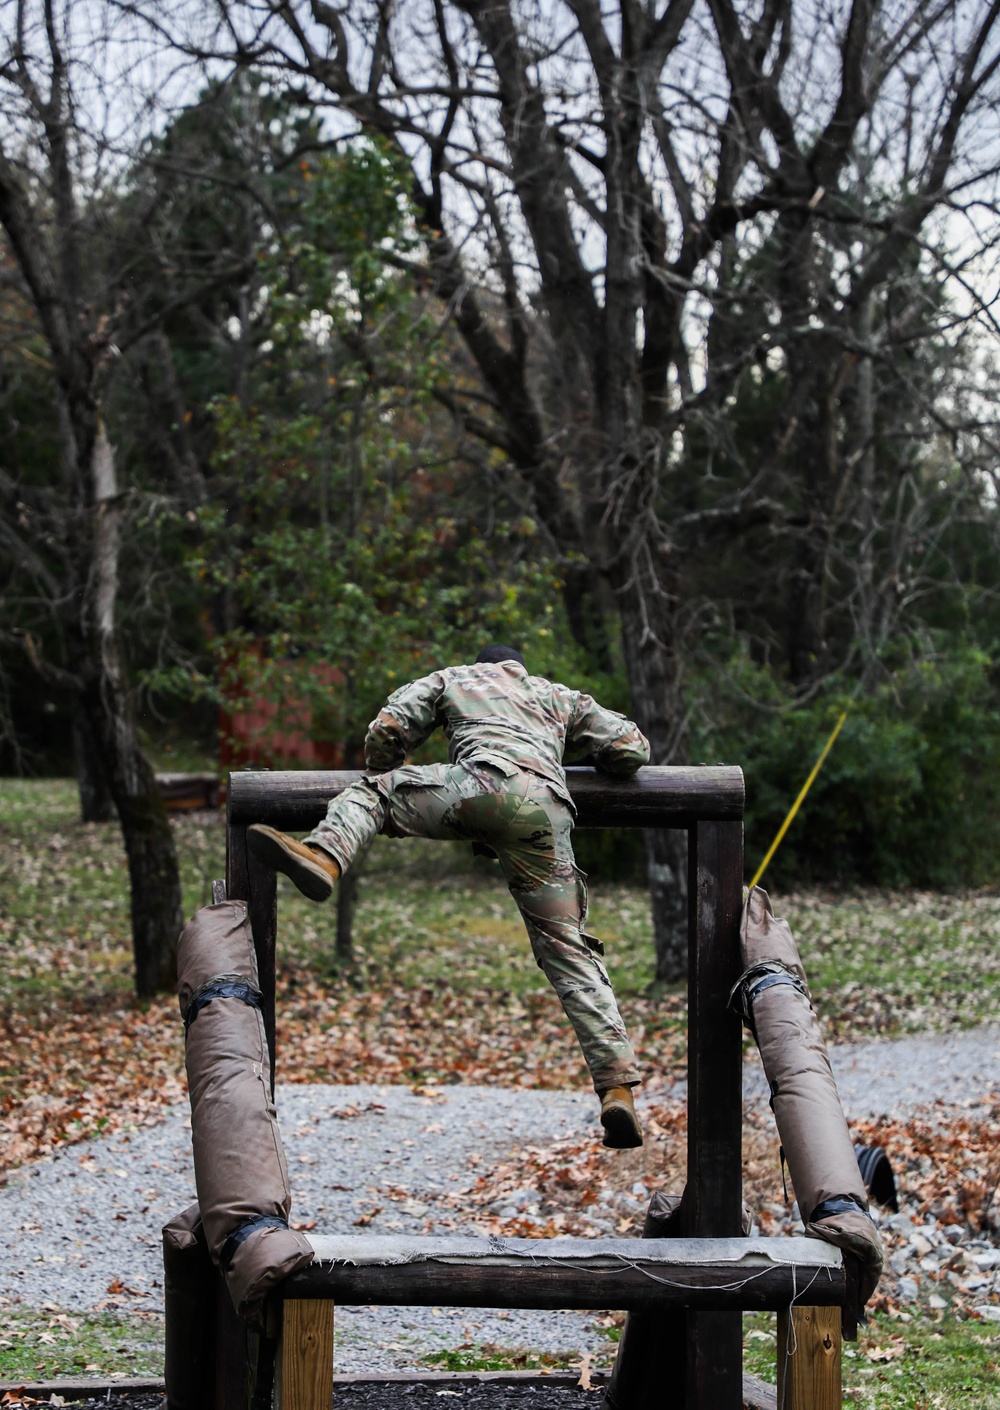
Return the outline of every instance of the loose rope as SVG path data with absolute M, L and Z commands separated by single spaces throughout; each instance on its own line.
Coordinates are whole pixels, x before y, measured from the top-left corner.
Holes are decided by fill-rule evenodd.
M 785 819 L 750 884 L 750 891 L 757 885 L 774 854 L 778 848 L 826 759 L 848 715 L 848 711 L 844 710 L 840 716 L 814 766 Z

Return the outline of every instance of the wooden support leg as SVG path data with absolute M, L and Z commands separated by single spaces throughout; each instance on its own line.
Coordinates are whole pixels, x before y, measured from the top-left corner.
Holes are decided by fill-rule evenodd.
M 227 861 L 225 891 L 229 900 L 246 900 L 257 958 L 259 982 L 263 997 L 263 1016 L 271 1063 L 271 1091 L 273 1096 L 275 1063 L 275 981 L 276 875 L 262 866 L 246 845 L 246 828 L 229 826 L 227 830 Z M 252 1365 L 246 1327 L 234 1310 L 220 1276 L 219 1317 L 217 1326 L 215 1378 L 217 1410 L 246 1410 L 258 1369 Z
M 222 1274 L 215 1272 L 215 1327 L 214 1402 L 215 1410 L 247 1410 L 252 1374 L 248 1327 L 236 1313 Z
M 246 900 L 256 953 L 259 983 L 262 995 L 263 1016 L 271 1063 L 271 1091 L 273 1096 L 276 1074 L 275 1013 L 275 959 L 277 916 L 277 874 L 265 868 L 248 848 L 246 840 L 247 828 L 230 826 L 227 830 L 227 892 L 229 900 Z
M 281 1340 L 278 1349 L 274 1410 L 331 1410 L 333 1392 L 334 1302 L 326 1299 L 289 1299 L 284 1302 Z
M 688 1139 L 687 1184 L 682 1215 L 683 1234 L 688 1237 L 739 1237 L 742 1226 L 742 1068 L 740 1019 L 728 1008 L 729 991 L 740 974 L 739 923 L 741 904 L 743 855 L 742 824 L 701 822 L 689 831 L 689 966 Z M 686 1410 L 742 1410 L 742 1321 L 739 1313 L 693 1312 L 688 1314 Z
M 837 1307 L 795 1307 L 778 1315 L 777 1362 L 778 1410 L 842 1410 L 842 1360 L 841 1309 Z

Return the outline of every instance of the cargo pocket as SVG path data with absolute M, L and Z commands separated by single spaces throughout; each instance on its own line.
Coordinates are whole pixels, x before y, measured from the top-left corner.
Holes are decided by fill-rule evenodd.
M 580 937 L 590 952 L 602 958 L 605 954 L 605 947 L 603 941 L 585 931 L 589 905 L 589 895 L 586 874 L 574 863 L 573 869 L 575 876 L 579 909 L 579 917 Z
M 386 834 L 391 837 L 419 836 L 433 838 L 451 837 L 451 832 L 442 826 L 448 810 L 455 802 L 455 792 L 450 788 L 449 767 L 445 765 L 408 765 L 378 778 L 377 786 L 387 803 Z

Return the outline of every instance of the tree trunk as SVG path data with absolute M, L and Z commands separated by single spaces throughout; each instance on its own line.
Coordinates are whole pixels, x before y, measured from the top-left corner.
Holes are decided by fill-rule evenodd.
M 85 823 L 103 823 L 113 821 L 115 817 L 115 808 L 101 756 L 80 701 L 76 700 L 73 705 L 72 716 L 72 735 L 74 766 L 80 801 L 81 821 Z
M 131 896 L 131 919 L 136 993 L 141 999 L 172 988 L 176 980 L 175 961 L 177 939 L 183 924 L 181 888 L 176 853 L 166 811 L 155 781 L 154 771 L 139 747 L 131 704 L 121 685 L 119 660 L 105 660 L 93 670 L 85 697 L 90 726 L 101 744 L 110 790 L 120 822 L 127 855 Z
M 115 627 L 115 607 L 118 588 L 119 504 L 113 452 L 99 418 L 90 458 L 90 481 L 94 519 L 91 561 L 76 650 L 78 674 L 84 682 L 80 702 L 88 730 L 100 758 L 122 830 L 128 862 L 131 892 L 131 915 L 137 996 L 144 997 L 172 987 L 175 981 L 175 950 L 183 919 L 178 863 L 166 811 L 151 766 L 141 751 Z
M 636 720 L 650 741 L 652 764 L 663 765 L 686 761 L 687 746 L 680 664 L 677 659 L 671 603 L 662 585 L 635 564 L 618 588 L 624 659 Z M 647 830 L 644 837 L 654 933 L 657 984 L 674 984 L 687 974 L 687 833 L 676 829 Z
M 680 829 L 647 829 L 644 835 L 647 866 L 647 878 L 653 915 L 656 968 L 654 986 L 673 985 L 683 981 L 687 975 L 688 921 L 687 833 Z

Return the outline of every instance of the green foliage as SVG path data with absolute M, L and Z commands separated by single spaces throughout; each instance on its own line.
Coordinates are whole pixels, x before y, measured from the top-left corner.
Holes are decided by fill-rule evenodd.
M 204 593 L 219 603 L 226 626 L 213 637 L 218 681 L 161 675 L 157 684 L 217 693 L 232 707 L 265 701 L 273 715 L 259 742 L 263 752 L 281 755 L 281 735 L 290 727 L 342 749 L 349 762 L 357 757 L 367 724 L 391 690 L 432 668 L 471 658 L 488 639 L 515 640 L 538 671 L 566 666 L 558 576 L 539 551 L 536 524 L 526 515 L 503 515 L 478 473 L 460 460 L 450 420 L 437 409 L 432 390 L 443 377 L 457 375 L 413 278 L 399 267 L 413 254 L 416 238 L 396 161 L 376 144 L 361 141 L 299 165 L 293 219 L 260 263 L 266 299 L 264 353 L 247 394 L 214 400 L 216 497 L 199 512 L 202 543 L 191 565 Z
M 713 699 L 714 716 L 702 723 L 699 758 L 741 763 L 747 775 L 747 851 L 749 876 L 764 855 L 842 710 L 849 710 L 848 720 L 769 869 L 768 880 L 785 885 L 805 878 L 876 884 L 940 887 L 996 883 L 1000 868 L 995 839 L 1000 815 L 1000 717 L 989 656 L 974 647 L 948 643 L 942 651 L 902 665 L 871 694 L 855 694 L 843 688 L 822 693 L 805 705 L 791 705 L 772 675 L 744 659 L 732 663 Z

